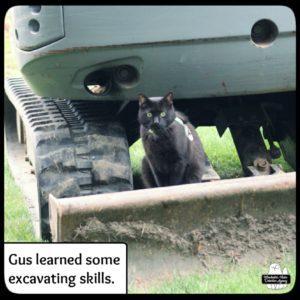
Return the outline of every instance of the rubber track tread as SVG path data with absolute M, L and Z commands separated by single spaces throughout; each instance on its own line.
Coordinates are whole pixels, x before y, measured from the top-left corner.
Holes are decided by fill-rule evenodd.
M 27 134 L 30 135 L 35 158 L 33 163 L 38 184 L 39 192 L 39 200 L 41 209 L 42 227 L 43 236 L 47 238 L 49 234 L 48 199 L 49 192 L 60 198 L 128 190 L 132 190 L 132 176 L 126 135 L 122 126 L 109 115 L 109 111 L 105 112 L 105 106 L 94 102 L 63 100 L 35 96 L 23 79 L 9 79 L 6 83 L 6 92 L 23 120 Z

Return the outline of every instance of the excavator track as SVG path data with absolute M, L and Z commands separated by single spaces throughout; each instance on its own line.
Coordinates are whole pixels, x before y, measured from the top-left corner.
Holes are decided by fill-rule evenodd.
M 5 92 L 23 121 L 26 134 L 27 154 L 37 181 L 42 237 L 51 240 L 49 220 L 48 197 L 50 193 L 59 198 L 81 196 L 131 190 L 133 185 L 128 145 L 125 132 L 121 124 L 113 118 L 110 106 L 85 101 L 40 97 L 34 94 L 23 79 L 10 79 L 6 81 Z

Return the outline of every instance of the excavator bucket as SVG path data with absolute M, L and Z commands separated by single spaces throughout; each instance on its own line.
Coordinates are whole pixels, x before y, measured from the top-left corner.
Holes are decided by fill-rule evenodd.
M 246 259 L 257 251 L 262 259 L 281 251 L 283 247 L 287 247 L 286 251 L 294 251 L 295 217 L 295 172 L 263 176 L 233 179 L 177 186 L 80 197 L 67 198 L 59 199 L 50 194 L 49 199 L 50 222 L 53 241 L 60 242 L 126 242 L 128 246 L 129 283 L 169 276 L 175 273 L 198 271 L 204 268 L 210 268 L 211 264 L 224 260 L 234 261 Z

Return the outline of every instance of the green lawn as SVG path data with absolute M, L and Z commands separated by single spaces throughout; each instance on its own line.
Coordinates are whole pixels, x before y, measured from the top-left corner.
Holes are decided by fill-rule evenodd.
M 294 287 L 296 272 L 295 261 L 282 261 L 280 264 L 282 270 L 285 266 L 288 270 L 288 272 L 291 276 L 291 283 L 285 288 L 281 290 L 271 290 L 265 285 L 261 283 L 261 276 L 268 273 L 269 265 L 255 265 L 243 267 L 239 266 L 227 266 L 223 272 L 217 271 L 210 271 L 203 275 L 196 274 L 192 274 L 185 276 L 175 276 L 170 279 L 151 286 L 145 289 L 129 287 L 129 293 L 134 294 L 134 293 L 167 294 L 186 293 L 184 294 L 203 293 L 214 293 L 218 294 L 235 293 L 242 293 L 240 294 L 249 293 L 261 293 L 263 294 L 268 293 L 273 294 L 282 293 L 286 293 Z
M 39 241 L 34 235 L 30 216 L 28 208 L 19 188 L 16 185 L 11 175 L 8 165 L 7 161 L 5 158 L 4 175 L 4 182 L 5 180 L 4 189 L 4 240 L 11 242 L 32 242 Z

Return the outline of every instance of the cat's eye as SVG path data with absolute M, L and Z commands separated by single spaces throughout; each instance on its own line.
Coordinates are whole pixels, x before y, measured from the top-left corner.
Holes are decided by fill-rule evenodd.
M 152 117 L 152 113 L 150 112 L 148 112 L 147 115 L 148 118 L 151 118 Z
M 161 112 L 160 115 L 161 117 L 165 117 L 166 115 L 166 113 L 165 112 Z

